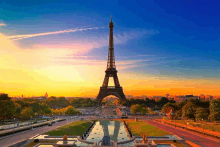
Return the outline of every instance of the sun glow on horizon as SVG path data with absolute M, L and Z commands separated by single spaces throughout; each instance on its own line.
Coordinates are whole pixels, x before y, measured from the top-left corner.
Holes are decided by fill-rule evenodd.
M 103 81 L 105 73 L 107 60 L 92 60 L 80 58 L 76 58 L 73 56 L 82 56 L 94 48 L 100 47 L 97 43 L 91 42 L 87 42 L 87 44 L 78 43 L 66 44 L 61 44 L 57 46 L 50 44 L 37 44 L 32 47 L 34 48 L 26 49 L 22 49 L 6 36 L 0 33 L 0 92 L 8 93 L 9 95 L 16 96 L 21 95 L 38 96 L 42 95 L 47 91 L 50 95 L 57 96 L 96 96 Z M 126 69 L 140 66 L 145 66 L 138 63 L 149 60 L 139 60 L 122 60 L 116 61 L 116 64 L 120 83 L 123 88 L 125 95 L 165 95 L 166 93 L 183 94 L 193 93 L 198 94 L 204 93 L 213 95 L 218 94 L 218 90 L 220 87 L 216 81 L 220 81 L 215 79 L 210 80 L 206 79 L 184 79 L 173 77 L 168 78 L 162 75 L 156 76 L 145 74 L 141 74 L 137 72 L 130 73 L 126 72 Z M 113 82 L 109 84 L 113 84 Z

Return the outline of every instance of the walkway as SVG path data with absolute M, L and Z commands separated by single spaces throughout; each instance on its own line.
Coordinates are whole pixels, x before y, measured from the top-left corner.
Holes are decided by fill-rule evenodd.
M 188 140 L 199 145 L 203 147 L 219 147 L 220 145 L 220 140 L 209 136 L 204 135 L 190 131 L 180 128 L 176 128 L 173 126 L 152 121 L 153 120 L 149 120 L 148 123 L 162 129 L 172 133 L 179 136 L 180 137 L 186 140 Z
M 62 121 L 60 122 L 55 123 L 51 126 L 45 126 L 38 128 L 34 128 L 34 129 L 27 132 L 24 132 L 18 133 L 10 137 L 0 140 L 0 147 L 8 147 L 8 146 L 18 142 L 22 140 L 30 138 L 38 134 L 41 134 L 47 132 L 51 130 L 53 130 L 63 125 L 69 124 L 70 123 L 74 121 Z

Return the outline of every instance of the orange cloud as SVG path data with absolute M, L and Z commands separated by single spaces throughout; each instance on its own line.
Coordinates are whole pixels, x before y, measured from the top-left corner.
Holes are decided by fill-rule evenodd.
M 4 23 L 0 23 L 0 28 L 2 26 L 6 26 L 6 24 Z

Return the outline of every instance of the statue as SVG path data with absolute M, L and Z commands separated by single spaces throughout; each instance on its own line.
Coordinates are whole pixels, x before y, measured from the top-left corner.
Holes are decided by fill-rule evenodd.
M 63 138 L 63 144 L 67 144 L 67 135 L 64 135 Z
M 64 135 L 63 137 L 63 141 L 67 141 L 67 135 Z
M 147 137 L 145 133 L 143 133 L 142 137 L 143 139 L 142 144 L 146 144 L 148 142 Z

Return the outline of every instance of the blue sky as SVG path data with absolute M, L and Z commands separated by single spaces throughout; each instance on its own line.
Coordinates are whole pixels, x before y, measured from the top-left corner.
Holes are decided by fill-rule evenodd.
M 114 26 L 114 33 L 116 64 L 121 64 L 120 62 L 126 62 L 127 68 L 120 68 L 120 73 L 135 73 L 158 76 L 159 77 L 168 77 L 175 78 L 182 77 L 190 79 L 212 78 L 219 79 L 220 56 L 220 41 L 219 37 L 220 33 L 220 15 L 219 6 L 220 2 L 216 1 L 201 1 L 187 0 L 177 1 L 173 0 L 167 1 L 152 0 L 144 1 L 94 1 L 86 0 L 76 1 L 69 0 L 26 1 L 22 0 L 18 1 L 0 1 L 0 33 L 9 36 L 23 35 L 43 33 L 67 30 L 98 27 L 97 29 L 89 29 L 75 32 L 61 33 L 31 37 L 14 40 L 14 44 L 23 50 L 35 50 L 48 46 L 58 50 L 62 48 L 61 46 L 66 46 L 65 49 L 80 42 L 84 49 L 86 44 L 91 47 L 85 51 L 69 52 L 63 56 L 57 57 L 67 59 L 94 60 L 107 61 L 108 43 L 108 37 L 109 33 L 108 24 L 110 20 L 110 15 L 112 14 Z M 72 62 L 65 61 L 59 64 L 71 64 Z

